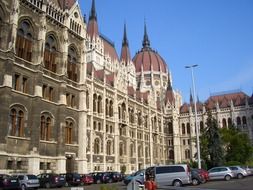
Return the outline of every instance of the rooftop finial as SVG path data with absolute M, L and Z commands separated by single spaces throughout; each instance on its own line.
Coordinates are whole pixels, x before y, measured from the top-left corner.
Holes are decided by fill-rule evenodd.
M 144 26 L 144 34 L 143 43 L 142 41 L 143 48 L 149 48 L 150 46 L 150 42 L 148 38 L 146 25 L 146 21 L 145 19 Z
M 95 19 L 96 20 L 97 20 L 97 16 L 95 6 L 95 0 L 92 0 L 92 5 L 90 13 L 89 20 Z
M 126 23 L 124 23 L 124 32 L 123 39 L 122 46 L 126 46 L 124 45 L 128 46 L 128 42 L 126 28 Z

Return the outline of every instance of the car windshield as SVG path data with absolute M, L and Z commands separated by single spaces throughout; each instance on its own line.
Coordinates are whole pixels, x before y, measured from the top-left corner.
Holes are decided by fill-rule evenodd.
M 34 175 L 27 175 L 28 179 L 36 179 L 38 178 Z

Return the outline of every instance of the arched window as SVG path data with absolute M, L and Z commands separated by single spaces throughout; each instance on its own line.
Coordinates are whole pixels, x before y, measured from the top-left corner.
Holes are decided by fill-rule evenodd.
M 102 98 L 99 94 L 98 99 L 98 106 L 97 104 L 98 108 L 98 113 L 102 113 Z
M 122 103 L 122 118 L 125 122 L 126 114 L 126 107 L 125 103 Z
M 109 103 L 107 97 L 105 103 L 106 104 L 105 107 L 105 112 L 107 113 L 105 113 L 107 117 L 109 114 Z
M 119 155 L 122 156 L 123 156 L 124 152 L 123 151 L 123 143 L 120 143 L 119 146 Z
M 50 141 L 48 140 L 50 140 L 51 130 L 52 124 L 52 120 L 50 116 L 46 115 L 42 115 L 41 118 L 40 133 L 40 140 Z
M 174 160 L 174 151 L 173 150 L 169 150 L 169 158 L 170 160 Z
M 73 132 L 73 122 L 69 120 L 67 120 L 65 124 L 66 124 L 65 129 L 65 143 L 68 144 L 72 144 Z
M 106 153 L 107 155 L 111 155 L 112 153 L 112 145 L 111 141 L 107 141 L 106 148 Z
M 89 109 L 89 92 L 87 90 L 86 95 L 86 108 Z
M 241 118 L 239 117 L 237 117 L 237 126 L 240 126 L 241 124 Z
M 56 72 L 56 64 L 57 46 L 55 38 L 53 35 L 48 35 L 50 36 L 47 36 L 45 45 L 44 58 L 44 64 L 46 69 L 52 71 L 52 72 Z
M 142 124 L 141 113 L 139 112 L 137 116 L 138 118 L 138 125 L 140 126 Z
M 28 61 L 31 61 L 32 59 L 32 49 L 33 37 L 33 33 L 31 25 L 29 21 L 27 20 L 23 20 L 19 25 L 17 30 L 16 49 L 16 53 L 18 57 L 22 58 Z
M 130 144 L 130 157 L 133 157 L 134 155 L 134 145 L 132 144 Z
M 121 107 L 119 105 L 118 110 L 118 116 L 120 120 L 121 118 Z
M 223 118 L 222 121 L 222 126 L 223 128 L 227 128 L 227 123 L 225 118 Z
M 142 157 L 143 155 L 142 146 L 140 144 L 138 147 L 138 157 Z
M 98 138 L 97 137 L 94 141 L 94 154 L 99 154 L 100 152 L 100 142 Z
M 187 123 L 187 134 L 190 134 L 190 123 Z
M 109 111 L 110 117 L 113 117 L 113 102 L 114 101 L 110 100 L 110 104 Z
M 67 71 L 68 77 L 69 79 L 77 82 L 77 55 L 76 51 L 73 47 L 69 47 L 68 52 L 68 56 Z
M 182 127 L 182 134 L 185 134 L 185 124 L 183 122 Z
M 24 135 L 24 113 L 23 111 L 18 109 L 19 108 L 12 108 L 10 112 L 10 116 L 11 126 L 10 135 L 13 136 L 23 137 Z
M 97 103 L 96 105 L 97 99 L 97 95 L 95 93 L 93 96 L 93 111 L 96 112 L 97 110 L 97 105 L 96 107 Z
M 149 154 L 149 147 L 145 147 L 145 156 L 147 157 L 151 156 Z
M 168 125 L 168 130 L 169 134 L 173 134 L 173 127 L 172 122 L 169 122 Z
M 187 149 L 185 151 L 185 159 L 190 159 L 190 151 L 191 150 Z
M 247 120 L 245 116 L 242 117 L 242 122 L 244 127 L 247 126 Z

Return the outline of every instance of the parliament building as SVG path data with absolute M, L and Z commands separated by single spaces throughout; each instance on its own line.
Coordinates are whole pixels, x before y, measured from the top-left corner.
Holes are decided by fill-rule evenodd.
M 195 159 L 196 149 L 195 114 L 192 98 L 188 103 L 182 103 L 182 97 L 179 91 L 173 89 L 171 73 L 166 62 L 159 53 L 152 48 L 148 34 L 146 24 L 144 24 L 143 38 L 139 51 L 131 58 L 126 26 L 122 30 L 122 48 L 119 56 L 114 45 L 109 39 L 99 32 L 95 0 L 92 0 L 89 16 L 86 22 L 77 0 L 0 0 L 0 6 L 0 173 L 20 173 L 26 172 L 36 174 L 47 172 L 65 173 L 70 172 L 86 173 L 96 171 L 124 171 L 128 173 L 153 165 L 188 162 Z M 197 101 L 197 126 L 204 129 L 208 109 L 217 120 L 220 127 L 226 127 L 233 123 L 242 130 L 249 134 L 251 141 L 253 137 L 253 96 L 249 96 L 243 92 L 238 91 L 212 95 L 204 102 Z

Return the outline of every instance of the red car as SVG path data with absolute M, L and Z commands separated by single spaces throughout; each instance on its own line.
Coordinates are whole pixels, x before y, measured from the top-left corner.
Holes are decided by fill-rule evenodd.
M 88 174 L 80 174 L 81 178 L 81 183 L 82 187 L 84 185 L 89 185 L 94 183 L 94 180 L 92 176 Z
M 201 176 L 206 180 L 204 181 L 208 181 L 209 179 L 209 175 L 208 171 L 207 171 L 203 169 L 199 169 L 199 172 Z

